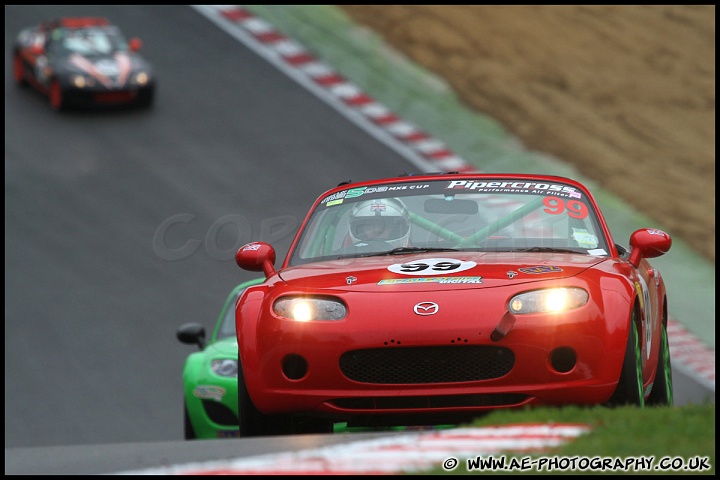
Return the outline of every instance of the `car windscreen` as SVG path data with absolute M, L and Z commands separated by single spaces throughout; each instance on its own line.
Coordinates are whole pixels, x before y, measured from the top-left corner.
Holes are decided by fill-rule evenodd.
M 574 186 L 552 181 L 544 182 L 508 178 L 493 180 L 445 180 L 388 184 L 337 191 L 321 200 L 311 214 L 290 257 L 290 266 L 325 260 L 425 249 L 469 251 L 563 251 L 594 255 L 608 255 L 608 244 L 592 204 L 586 193 Z M 383 236 L 372 236 L 373 231 L 384 232 Z M 407 231 L 403 230 L 404 221 L 408 226 Z
M 108 55 L 118 51 L 128 51 L 128 44 L 120 32 L 116 27 L 110 26 L 108 27 L 91 27 L 78 29 L 64 28 L 55 29 L 51 34 L 50 48 L 54 54 L 63 55 L 68 55 L 73 53 L 85 56 L 100 55 Z
M 240 294 L 234 296 L 232 301 L 225 312 L 221 321 L 220 326 L 218 330 L 216 340 L 220 340 L 224 338 L 231 337 L 235 337 L 236 333 L 235 318 L 235 305 Z

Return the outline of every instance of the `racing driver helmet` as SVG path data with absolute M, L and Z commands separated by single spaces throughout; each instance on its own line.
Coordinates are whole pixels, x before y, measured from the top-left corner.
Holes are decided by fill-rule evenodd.
M 353 207 L 350 214 L 349 227 L 351 240 L 355 243 L 374 241 L 383 241 L 395 248 L 407 246 L 409 242 L 410 226 L 409 213 L 403 202 L 396 198 L 386 198 L 360 202 Z

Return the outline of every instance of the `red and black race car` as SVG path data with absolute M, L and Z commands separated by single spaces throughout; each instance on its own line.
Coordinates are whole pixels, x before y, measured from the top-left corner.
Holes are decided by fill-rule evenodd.
M 264 282 L 247 288 L 236 304 L 236 327 L 239 353 L 238 396 L 240 436 L 329 431 L 335 420 L 355 426 L 461 423 L 489 410 L 540 405 L 672 405 L 672 375 L 667 330 L 668 308 L 664 278 L 647 260 L 664 254 L 671 248 L 671 236 L 655 228 L 640 228 L 630 236 L 628 248 L 615 242 L 591 192 L 578 181 L 556 176 L 509 174 L 444 174 L 399 177 L 337 186 L 321 195 L 312 206 L 279 269 L 275 266 L 275 248 L 262 241 L 245 244 L 235 256 L 241 268 L 265 273 Z
M 74 17 L 43 22 L 36 26 L 24 29 L 19 34 L 12 48 L 14 81 L 21 86 L 32 86 L 48 98 L 52 109 L 59 110 L 72 106 L 81 107 L 123 105 L 131 104 L 146 107 L 153 105 L 155 82 L 152 66 L 137 53 L 141 47 L 141 40 L 134 38 L 127 41 L 117 26 L 112 25 L 107 19 L 95 17 Z

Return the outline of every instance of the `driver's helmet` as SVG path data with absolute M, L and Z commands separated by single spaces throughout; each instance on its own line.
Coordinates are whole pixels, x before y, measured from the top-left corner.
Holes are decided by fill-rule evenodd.
M 395 248 L 408 246 L 410 231 L 410 223 L 408 210 L 398 198 L 388 198 L 360 202 L 354 206 L 351 211 L 349 223 L 350 236 L 354 243 L 373 241 L 383 241 Z

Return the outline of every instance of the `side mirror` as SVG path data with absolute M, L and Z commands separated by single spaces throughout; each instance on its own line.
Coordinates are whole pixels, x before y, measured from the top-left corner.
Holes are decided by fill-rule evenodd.
M 188 323 L 180 326 L 176 333 L 177 338 L 181 343 L 190 344 L 197 344 L 200 350 L 205 349 L 205 329 L 200 323 Z
M 630 245 L 632 248 L 629 261 L 633 266 L 637 268 L 641 259 L 658 257 L 668 252 L 671 247 L 672 243 L 671 237 L 665 232 L 657 229 L 648 228 L 645 228 L 634 231 L 630 238 Z
M 236 262 L 240 268 L 250 271 L 261 271 L 265 273 L 266 278 L 271 276 L 276 273 L 274 266 L 276 255 L 274 248 L 270 245 L 264 242 L 251 242 L 239 248 L 235 256 Z
M 131 38 L 129 41 L 129 47 L 131 51 L 135 52 L 139 51 L 142 47 L 142 41 L 138 38 Z

